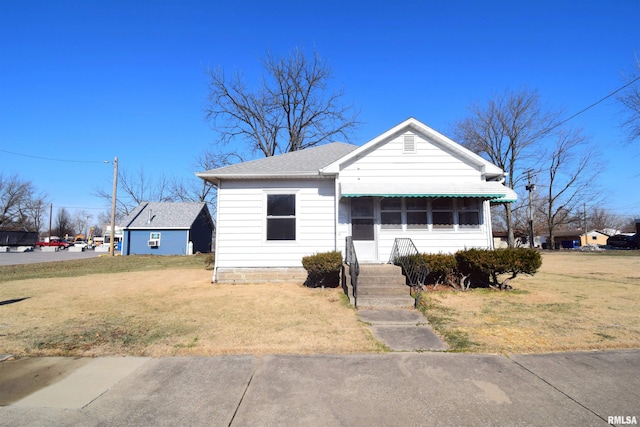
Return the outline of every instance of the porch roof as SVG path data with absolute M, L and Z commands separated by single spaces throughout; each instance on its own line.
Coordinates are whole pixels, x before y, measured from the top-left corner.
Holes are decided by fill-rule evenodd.
M 343 182 L 340 187 L 342 197 L 364 197 L 368 196 L 385 197 L 472 197 L 485 199 L 500 203 L 516 202 L 517 198 L 515 191 L 498 182 L 451 183 L 416 182 L 412 183 L 374 182 L 369 183 L 361 182 Z

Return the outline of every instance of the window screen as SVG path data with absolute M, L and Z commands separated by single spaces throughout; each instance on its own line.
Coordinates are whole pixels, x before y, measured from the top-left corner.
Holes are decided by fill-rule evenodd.
M 296 226 L 295 195 L 291 194 L 269 194 L 267 197 L 267 240 L 296 240 Z
M 458 222 L 460 228 L 477 228 L 480 222 L 479 207 L 479 203 L 477 199 L 471 198 L 467 198 L 463 199 L 459 199 L 457 203 L 458 203 Z
M 442 199 L 436 199 L 432 201 L 433 228 L 438 229 L 453 228 L 453 211 L 452 200 L 450 199 L 440 198 Z
M 381 200 L 381 229 L 402 229 L 402 198 L 385 198 Z

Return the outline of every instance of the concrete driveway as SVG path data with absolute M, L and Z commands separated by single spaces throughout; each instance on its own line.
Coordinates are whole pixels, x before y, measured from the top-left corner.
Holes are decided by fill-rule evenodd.
M 11 360 L 0 363 L 0 412 L 0 425 L 12 426 L 65 425 L 244 426 L 527 426 L 586 426 L 627 425 L 640 419 L 640 377 L 637 370 L 640 365 L 640 350 L 505 356 L 468 354 L 399 352 L 377 355 L 354 355 L 181 357 L 156 359 L 124 357 L 87 359 L 53 358 Z

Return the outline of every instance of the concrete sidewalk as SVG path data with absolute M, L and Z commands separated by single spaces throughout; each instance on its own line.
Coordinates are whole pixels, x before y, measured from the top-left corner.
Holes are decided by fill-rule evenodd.
M 375 337 L 393 351 L 443 351 L 449 348 L 434 332 L 427 320 L 419 311 L 412 309 L 390 308 L 374 308 L 357 310 L 358 318 L 369 325 Z
M 640 421 L 640 350 L 505 356 L 443 353 L 399 353 L 355 355 L 181 357 L 156 359 L 124 357 L 87 359 L 55 358 L 25 359 L 0 363 L 0 406 L 0 425 L 5 426 L 127 426 L 174 426 L 178 425 L 235 426 L 324 426 L 467 425 L 606 426 L 610 420 L 622 425 Z

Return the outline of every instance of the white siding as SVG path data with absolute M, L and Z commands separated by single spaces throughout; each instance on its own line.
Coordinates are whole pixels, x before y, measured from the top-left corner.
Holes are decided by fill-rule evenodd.
M 471 165 L 444 148 L 440 145 L 425 139 L 421 135 L 415 134 L 416 153 L 404 153 L 404 135 L 400 134 L 388 142 L 380 145 L 375 149 L 346 165 L 340 172 L 340 181 L 345 182 L 355 180 L 362 182 L 376 182 L 382 180 L 389 182 L 400 182 L 413 179 L 418 180 L 427 179 L 431 182 L 477 182 L 482 179 L 479 168 Z
M 421 134 L 415 134 L 416 151 L 412 153 L 406 152 L 404 134 L 398 134 L 387 142 L 377 146 L 375 150 L 369 152 L 343 166 L 339 176 L 340 182 L 357 182 L 361 183 L 422 181 L 435 182 L 477 183 L 483 181 L 482 172 L 479 166 L 469 164 L 467 160 L 446 149 L 439 144 L 426 139 Z M 376 204 L 376 237 L 378 244 L 378 262 L 388 261 L 395 238 L 411 238 L 420 252 L 429 253 L 451 253 L 468 248 L 490 248 L 492 244 L 488 202 L 484 202 L 480 214 L 481 225 L 476 229 L 460 229 L 456 227 L 451 230 L 421 230 L 409 229 L 397 230 L 381 229 L 380 224 L 379 200 Z M 350 234 L 349 202 L 343 198 L 340 202 L 338 236 L 338 250 L 344 250 L 344 237 Z
M 335 249 L 335 235 L 334 184 L 333 180 L 257 180 L 253 181 L 240 180 L 223 182 L 218 192 L 218 224 L 216 261 L 218 268 L 261 267 L 300 267 L 303 256 Z M 266 194 L 274 192 L 296 194 L 296 241 L 266 241 Z

